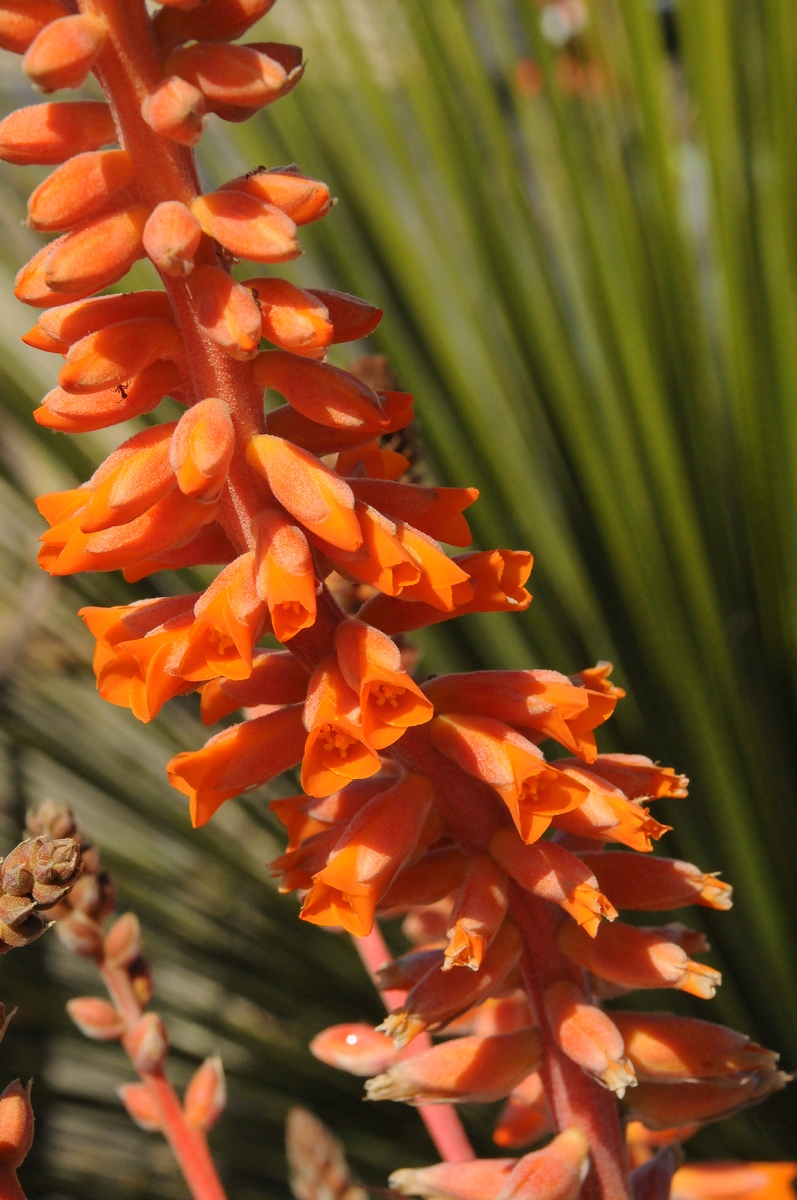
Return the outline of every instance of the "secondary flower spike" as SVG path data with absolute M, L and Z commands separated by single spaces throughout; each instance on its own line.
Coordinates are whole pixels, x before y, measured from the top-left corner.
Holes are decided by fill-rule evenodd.
M 80 612 L 96 641 L 94 668 L 101 696 L 147 722 L 171 700 L 200 691 L 202 720 L 219 729 L 204 745 L 175 754 L 166 769 L 195 826 L 208 822 L 221 805 L 299 767 L 302 786 L 278 784 L 272 809 L 286 831 L 287 847 L 271 865 L 281 892 L 301 891 L 301 919 L 352 934 L 390 1010 L 379 1032 L 345 1024 L 318 1034 L 313 1051 L 343 1069 L 376 1072 L 367 1095 L 441 1107 L 423 1116 L 447 1163 L 394 1175 L 394 1188 L 436 1200 L 575 1200 L 584 1179 L 594 1200 L 630 1200 L 646 1180 L 630 1177 L 616 1102 L 665 1140 L 761 1100 L 786 1082 L 773 1053 L 728 1029 L 664 1013 L 604 1012 L 601 1000 L 637 988 L 675 989 L 710 998 L 720 973 L 694 959 L 708 948 L 701 935 L 674 924 L 654 928 L 616 922 L 617 910 L 656 911 L 691 903 L 727 910 L 731 887 L 699 866 L 648 853 L 668 827 L 650 815 L 651 801 L 687 795 L 687 777 L 642 755 L 602 752 L 603 727 L 624 695 L 605 660 L 571 675 L 527 665 L 428 677 L 409 633 L 466 615 L 527 611 L 532 554 L 517 548 L 468 550 L 478 492 L 463 479 L 417 483 L 413 396 L 398 389 L 384 361 L 349 345 L 378 332 L 382 308 L 338 289 L 288 281 L 283 264 L 300 256 L 304 225 L 326 218 L 334 203 L 329 187 L 294 164 L 263 163 L 203 193 L 193 150 L 213 121 L 242 122 L 298 87 L 306 67 L 301 47 L 264 40 L 239 42 L 273 7 L 270 0 L 0 0 L 0 42 L 41 92 L 81 86 L 92 71 L 105 99 L 33 103 L 0 121 L 0 159 L 50 170 L 29 197 L 28 224 L 49 239 L 17 273 L 13 292 L 38 318 L 22 339 L 61 368 L 33 419 L 55 433 L 90 433 L 133 422 L 91 478 L 38 499 L 46 524 L 38 561 L 52 576 L 119 571 L 150 598 Z M 7 858 L 0 873 L 0 938 L 6 949 L 37 938 L 47 924 L 33 909 L 67 913 L 60 930 L 79 952 L 96 961 L 140 953 L 138 924 L 124 917 L 104 943 L 100 922 L 112 899 L 87 857 L 80 880 L 40 853 L 37 835 Z M 551 1144 L 520 1159 L 475 1160 L 449 1103 L 507 1098 L 493 1136 L 497 1145 L 523 1147 L 553 1131 Z M 212 1057 L 195 1074 L 183 1103 L 193 1154 L 207 1154 L 204 1137 L 226 1102 L 222 1063 Z M 160 1019 L 149 1013 L 122 1037 L 144 1076 L 160 1070 L 167 1042 Z M 168 1130 L 169 1113 L 154 1103 L 144 1080 L 124 1087 L 125 1107 L 144 1128 Z M 118 1038 L 119 1024 L 100 1002 L 83 997 L 74 1012 L 95 1037 Z M 385 963 L 377 919 L 399 918 L 412 949 Z M 675 1172 L 673 1200 L 708 1200 L 706 1177 Z M 155 285 L 126 291 L 124 276 L 143 258 Z M 199 590 L 185 594 L 174 571 L 196 570 Z M 27 1099 L 16 1091 L 2 1103 L 25 1116 Z M 429 1032 L 447 1038 L 429 1050 Z

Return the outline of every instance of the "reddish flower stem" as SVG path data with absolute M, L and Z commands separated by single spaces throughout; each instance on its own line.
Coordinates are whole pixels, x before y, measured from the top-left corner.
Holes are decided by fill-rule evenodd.
M 226 1196 L 210 1154 L 204 1132 L 186 1123 L 180 1101 L 162 1067 L 152 1071 L 137 1070 L 140 1080 L 147 1088 L 161 1116 L 161 1129 L 172 1151 L 194 1200 L 226 1200 Z M 99 965 L 99 969 L 113 1003 L 123 1020 L 129 1034 L 142 1015 L 142 1008 L 135 995 L 129 976 L 123 969 L 114 967 L 106 962 Z
M 25 1194 L 22 1189 L 17 1177 L 16 1171 L 7 1165 L 0 1168 L 0 1200 L 26 1200 Z
M 476 1157 L 455 1108 L 452 1104 L 417 1106 L 420 1116 L 442 1159 L 451 1162 L 471 1161 Z M 372 932 L 364 937 L 352 937 L 353 943 L 376 988 L 375 972 L 380 968 L 393 960 L 378 925 L 374 924 Z M 401 1059 L 408 1058 L 432 1047 L 432 1041 L 428 1034 L 420 1034 L 400 1054 Z M 402 1003 L 405 997 L 405 991 L 391 989 L 380 992 L 388 1012 Z

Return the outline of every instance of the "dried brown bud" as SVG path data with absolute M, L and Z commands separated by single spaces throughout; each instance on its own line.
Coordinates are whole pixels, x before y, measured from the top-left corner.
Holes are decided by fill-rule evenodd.
M 162 1020 L 158 1014 L 149 1012 L 142 1015 L 134 1029 L 124 1040 L 125 1048 L 134 1066 L 141 1072 L 152 1072 L 162 1065 L 168 1050 L 168 1041 L 166 1031 Z
M 142 952 L 142 938 L 139 920 L 135 913 L 129 912 L 117 919 L 106 936 L 104 945 L 106 959 L 117 966 L 123 967 L 128 965 L 141 956 Z
M 78 840 L 77 836 L 78 832 L 71 807 L 66 804 L 60 804 L 51 800 L 47 800 L 40 805 L 38 809 L 30 811 L 27 815 L 26 826 L 29 833 L 33 836 L 43 836 L 56 839 L 71 838 Z
M 103 936 L 101 927 L 88 916 L 80 912 L 74 912 L 57 924 L 58 935 L 70 951 L 86 958 L 92 959 L 97 962 L 101 962 L 103 958 Z
M 76 842 L 70 838 L 52 839 L 35 838 L 30 853 L 30 863 L 35 883 L 48 885 L 57 884 L 63 885 L 73 880 L 79 867 L 80 849 Z
M 15 1169 L 23 1162 L 31 1146 L 34 1132 L 34 1117 L 30 1099 L 30 1082 L 27 1089 L 22 1088 L 19 1080 L 14 1080 L 0 1096 L 0 1164 Z
M 131 1083 L 119 1087 L 117 1091 L 129 1115 L 138 1126 L 148 1132 L 158 1132 L 161 1128 L 161 1118 L 160 1111 L 146 1084 L 142 1083 Z
M 98 876 L 94 874 L 84 873 L 72 890 L 70 898 L 70 906 L 73 910 L 82 912 L 89 916 L 96 917 L 100 909 L 102 897 L 101 885 Z
M 368 1194 L 354 1183 L 341 1147 L 328 1128 L 311 1113 L 304 1109 L 296 1107 L 289 1111 L 286 1123 L 286 1144 L 291 1189 L 297 1200 L 365 1200 Z
M 3 892 L 15 896 L 24 896 L 29 894 L 33 888 L 34 878 L 30 863 L 31 850 L 34 844 L 31 839 L 16 846 L 3 861 L 0 877 Z
M 32 896 L 37 906 L 41 909 L 49 910 L 62 901 L 67 896 L 71 889 L 71 883 L 55 884 L 35 883 L 32 890 Z
M 35 899 L 25 896 L 0 895 L 0 921 L 8 925 L 14 926 L 25 920 L 33 911 L 36 906 Z
M 225 1077 L 221 1057 L 214 1056 L 206 1059 L 194 1074 L 186 1090 L 183 1105 L 185 1118 L 188 1123 L 206 1132 L 210 1130 L 221 1115 L 226 1105 L 227 1098 Z
M 0 919 L 0 940 L 9 948 L 18 948 L 28 945 L 37 939 L 50 927 L 51 923 L 46 921 L 34 913 L 14 926 L 8 925 Z
M 114 1006 L 106 1000 L 93 997 L 80 997 L 68 1001 L 66 1006 L 68 1014 L 84 1035 L 95 1040 L 118 1040 L 125 1032 L 124 1022 Z

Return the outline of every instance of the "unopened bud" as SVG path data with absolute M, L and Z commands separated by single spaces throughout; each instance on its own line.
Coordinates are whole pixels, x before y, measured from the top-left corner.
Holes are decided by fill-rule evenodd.
M 5 859 L 2 865 L 2 888 L 5 893 L 15 896 L 25 896 L 31 892 L 34 880 L 30 857 L 34 844 L 33 840 L 28 840 L 15 847 Z
M 139 919 L 135 913 L 129 912 L 119 918 L 112 926 L 105 938 L 104 947 L 106 959 L 115 966 L 125 967 L 141 955 L 143 943 Z
M 310 1053 L 326 1064 L 359 1076 L 370 1076 L 382 1073 L 397 1061 L 397 1053 L 390 1038 L 376 1031 L 370 1026 L 362 1024 L 343 1024 L 324 1029 L 309 1044 Z
M 172 200 L 159 203 L 150 215 L 144 228 L 143 243 L 147 254 L 158 269 L 169 276 L 182 277 L 190 273 L 194 265 L 194 258 L 202 236 L 201 229 L 196 218 L 185 205 L 178 201 Z
M 296 237 L 296 227 L 293 221 L 277 208 L 245 192 L 229 191 L 219 191 L 197 197 L 192 203 L 191 208 L 204 232 L 215 239 L 236 257 L 258 262 L 277 263 L 288 261 L 302 253 Z
M 443 1162 L 420 1168 L 403 1168 L 392 1173 L 388 1180 L 390 1189 L 405 1195 L 424 1198 L 429 1200 L 493 1200 L 497 1196 L 517 1162 L 514 1158 L 481 1159 L 462 1162 Z
M 589 1003 L 580 988 L 571 981 L 563 979 L 557 981 L 545 991 L 544 1001 L 554 1037 L 563 1052 L 605 1087 L 616 1092 L 621 1099 L 627 1088 L 637 1085 L 634 1069 L 626 1054 L 622 1035 L 608 1015 L 595 1005 Z
M 69 1000 L 66 1006 L 68 1014 L 84 1035 L 95 1040 L 118 1040 L 125 1032 L 124 1022 L 114 1006 L 106 1000 L 93 997 L 82 997 Z
M 508 1177 L 495 1200 L 576 1200 L 589 1168 L 589 1146 L 585 1137 L 578 1129 L 570 1128 L 561 1133 L 547 1146 L 542 1150 L 529 1153 L 521 1159 Z
M 59 937 L 70 951 L 82 957 L 101 962 L 103 958 L 103 939 L 101 927 L 87 915 L 78 911 L 58 922 L 56 929 Z
M 27 896 L 0 895 L 0 922 L 12 926 L 20 924 L 33 912 L 37 901 Z
M 0 1164 L 15 1170 L 24 1160 L 32 1144 L 34 1132 L 34 1116 L 30 1100 L 30 1082 L 26 1090 L 18 1079 L 7 1086 L 0 1097 Z
M 42 92 L 51 92 L 64 88 L 77 88 L 84 82 L 108 36 L 108 28 L 99 17 L 80 14 L 66 16 L 46 24 L 27 50 L 22 65 L 23 71 Z
M 244 361 L 252 358 L 257 352 L 262 334 L 262 316 L 252 293 L 236 281 L 223 269 L 209 265 L 201 265 L 194 269 L 187 281 L 188 289 L 195 306 L 196 315 L 203 332 L 233 358 Z
M 70 838 L 54 839 L 36 839 L 33 843 L 30 856 L 30 863 L 35 883 L 43 884 L 64 884 L 71 880 L 77 870 L 80 854 L 80 849 L 76 842 Z
M 211 1129 L 223 1112 L 227 1101 L 226 1084 L 222 1061 L 218 1055 L 207 1058 L 194 1074 L 185 1092 L 183 1107 L 186 1122 L 206 1132 Z
M 155 132 L 180 144 L 191 146 L 196 145 L 202 136 L 206 112 L 205 100 L 201 91 L 191 83 L 173 74 L 162 81 L 142 102 L 141 113 L 144 120 Z
M 0 123 L 0 159 L 20 164 L 59 164 L 75 153 L 94 150 L 116 139 L 116 131 L 109 105 L 95 101 L 75 101 L 70 103 L 56 102 L 33 105 L 13 112 Z
M 178 486 L 184 494 L 206 501 L 215 500 L 219 495 L 226 480 L 235 445 L 235 434 L 228 410 L 223 402 L 215 398 L 206 398 L 188 410 L 179 421 L 173 433 L 170 448 L 170 462 L 176 474 Z
M 49 22 L 68 15 L 68 10 L 56 0 L 5 0 L 0 5 L 0 48 L 19 54 L 23 54 L 44 26 Z
M 66 804 L 61 804 L 49 799 L 41 804 L 37 809 L 29 811 L 26 820 L 26 827 L 31 836 L 42 836 L 54 839 L 74 838 L 77 832 L 74 815 L 70 806 Z
M 136 1069 L 144 1073 L 152 1072 L 162 1065 L 168 1050 L 167 1034 L 162 1020 L 158 1014 L 149 1012 L 142 1015 L 132 1032 L 124 1040 L 125 1048 Z
M 25 919 L 13 926 L 7 924 L 0 920 L 0 940 L 7 948 L 19 948 L 30 944 L 41 936 L 49 928 L 51 923 L 44 920 L 36 914 L 32 914 Z
M 131 1083 L 119 1087 L 117 1091 L 130 1117 L 140 1128 L 148 1132 L 157 1132 L 161 1130 L 162 1126 L 160 1110 L 147 1085 L 143 1083 Z

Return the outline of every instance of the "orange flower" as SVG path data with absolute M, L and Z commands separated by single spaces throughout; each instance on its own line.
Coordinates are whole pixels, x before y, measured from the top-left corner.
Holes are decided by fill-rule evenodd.
M 316 362 L 290 354 L 283 350 L 269 350 L 261 353 L 253 365 L 253 377 L 258 385 L 279 391 L 292 407 L 312 421 L 333 428 L 341 428 L 349 432 L 360 430 L 371 434 L 383 432 L 388 424 L 379 396 L 366 384 L 350 373 L 330 365 Z
M 588 761 L 594 760 L 597 751 L 592 730 L 611 716 L 616 703 L 616 698 L 573 685 L 567 677 L 553 671 L 530 670 L 526 671 L 483 671 L 438 677 L 424 686 L 424 690 L 434 704 L 437 713 L 456 712 L 488 716 L 512 725 L 531 728 L 543 736 L 552 738 Z
M 265 263 L 283 263 L 296 257 L 302 252 L 296 237 L 296 228 L 293 222 L 279 210 L 253 196 L 238 191 L 218 191 L 194 198 L 190 207 L 203 232 L 216 240 L 234 256 Z M 201 47 L 216 52 L 218 47 Z M 208 107 L 212 112 L 214 107 L 211 102 Z M 200 87 L 208 102 L 207 93 Z M 189 47 L 189 51 L 200 47 Z
M 704 999 L 712 999 L 721 981 L 721 974 L 714 969 L 691 960 L 686 951 L 669 936 L 666 927 L 659 931 L 640 929 L 616 921 L 612 926 L 602 922 L 593 939 L 576 924 L 566 923 L 559 934 L 559 947 L 578 963 L 603 979 L 626 988 L 675 988 Z
M 303 531 L 276 509 L 267 509 L 258 514 L 255 526 L 257 541 L 256 555 L 258 596 L 267 603 L 275 636 L 282 642 L 286 642 L 301 630 L 312 626 L 316 618 L 316 578 L 310 549 Z
M 255 579 L 255 554 L 251 551 L 240 556 L 222 570 L 216 579 L 197 601 L 194 609 L 195 621 L 189 636 L 189 645 L 181 665 L 181 672 L 184 678 L 200 682 L 218 675 L 233 679 L 245 679 L 251 674 L 254 646 L 268 626 L 267 610 L 257 593 Z
M 59 164 L 74 154 L 96 150 L 116 140 L 116 131 L 109 104 L 96 101 L 64 101 L 39 104 L 21 108 L 7 116 L 0 124 L 0 160 L 19 164 Z
M 523 612 L 531 602 L 531 596 L 523 587 L 530 573 L 533 559 L 527 552 L 495 551 L 459 556 L 452 560 L 468 573 L 467 586 L 459 590 L 456 584 L 452 590 L 453 610 L 446 611 L 428 602 L 408 604 L 381 596 L 375 597 L 366 603 L 358 614 L 360 618 L 391 635 L 407 632 L 472 612 L 512 611 Z
M 283 404 L 266 415 L 266 430 L 268 434 L 284 438 L 316 455 L 323 455 L 359 447 L 372 438 L 361 428 L 332 427 L 309 419 L 288 404 Z M 413 420 L 413 398 L 409 393 L 388 392 L 379 394 L 382 404 L 382 411 L 387 423 L 380 433 L 385 434 L 403 429 Z
M 313 1055 L 326 1064 L 359 1076 L 369 1076 L 386 1070 L 396 1061 L 396 1052 L 389 1038 L 373 1030 L 371 1026 L 360 1024 L 342 1024 L 327 1028 L 313 1038 L 308 1047 Z
M 497 991 L 503 984 L 519 960 L 523 943 L 517 928 L 507 917 L 488 946 L 478 972 L 442 971 L 443 953 L 436 956 L 425 973 L 409 992 L 401 1009 L 391 1013 L 381 1027 L 392 1036 L 397 1047 L 401 1049 L 423 1030 L 435 1031 L 445 1027 L 456 1018 Z
M 410 774 L 368 802 L 352 820 L 325 866 L 314 878 L 314 883 L 305 900 L 301 918 L 317 925 L 339 925 L 352 934 L 363 937 L 371 931 L 377 902 L 403 864 L 416 847 L 432 803 L 431 787 L 424 776 Z
M 381 765 L 378 754 L 366 741 L 361 722 L 358 696 L 347 684 L 334 658 L 326 658 L 317 668 L 310 680 L 304 711 L 304 720 L 308 735 L 302 767 L 302 786 L 310 796 L 324 797 L 338 790 L 346 781 L 369 777 L 377 772 Z
M 433 904 L 458 889 L 464 880 L 470 859 L 456 846 L 443 846 L 429 851 L 416 861 L 402 868 L 380 900 L 378 909 L 383 912 L 407 911 L 417 906 Z
M 246 449 L 246 457 L 251 466 L 266 478 L 276 498 L 305 528 L 342 550 L 355 551 L 362 545 L 363 539 L 358 520 L 354 512 L 354 498 L 348 485 L 314 456 L 280 437 L 260 435 L 251 439 Z
M 463 1162 L 443 1162 L 420 1168 L 406 1168 L 393 1172 L 389 1180 L 390 1188 L 406 1195 L 423 1197 L 429 1200 L 495 1200 L 518 1160 L 510 1158 L 476 1159 Z
M 221 268 L 208 264 L 202 264 L 193 268 L 185 284 L 194 303 L 197 322 L 206 336 L 232 358 L 242 361 L 252 360 L 257 353 L 261 336 L 261 317 L 259 309 L 251 293 Z
M 333 201 L 326 183 L 303 176 L 295 166 L 282 168 L 260 169 L 233 180 L 224 185 L 224 189 L 243 190 L 277 208 L 287 215 L 298 226 L 318 220 L 330 211 Z M 357 337 L 366 335 L 357 332 Z
M 760 1103 L 774 1092 L 783 1088 L 790 1078 L 782 1072 L 752 1073 L 739 1081 L 703 1081 L 684 1083 L 656 1083 L 642 1082 L 625 1097 L 624 1105 L 633 1116 L 652 1129 L 669 1129 L 678 1124 L 706 1123 L 725 1119 L 751 1105 Z
M 639 852 L 649 852 L 652 848 L 652 841 L 657 840 L 671 828 L 658 822 L 650 816 L 649 809 L 625 797 L 621 792 L 580 764 L 576 767 L 566 765 L 563 773 L 589 787 L 589 796 L 583 805 L 571 812 L 555 816 L 551 822 L 556 828 L 575 836 L 619 843 Z
M 242 708 L 250 708 L 264 704 L 279 705 L 296 703 L 304 700 L 309 676 L 304 667 L 288 652 L 262 649 L 253 652 L 251 673 L 247 678 L 238 680 L 225 677 L 210 680 L 202 689 L 201 711 L 203 724 L 211 724 Z
M 510 727 L 488 717 L 450 714 L 435 717 L 430 727 L 432 740 L 436 746 L 462 768 L 492 786 L 506 803 L 523 840 L 530 843 L 542 836 L 554 814 L 565 812 L 582 804 L 589 794 L 585 786 L 546 763 L 538 748 Z
M 191 798 L 191 823 L 196 827 L 205 824 L 224 801 L 258 786 L 300 762 L 306 737 L 301 718 L 301 705 L 291 705 L 275 712 L 229 728 L 211 738 L 201 750 L 180 753 L 172 758 L 167 766 L 169 781 L 178 790 Z
M 363 473 L 371 479 L 381 479 L 396 480 L 407 471 L 410 465 L 409 461 L 404 455 L 394 451 L 382 448 L 376 440 L 358 448 L 341 451 L 338 455 L 335 468 L 338 474 L 348 477 L 362 477 Z
M 176 425 L 171 439 L 169 452 L 171 465 L 176 477 L 177 485 L 184 494 L 205 501 L 217 500 L 225 483 L 234 450 L 234 430 L 226 407 L 220 400 L 209 398 L 198 403 L 188 410 Z
M 473 538 L 462 511 L 475 502 L 479 494 L 476 488 L 434 488 L 394 482 L 382 479 L 352 478 L 349 483 L 356 498 L 374 507 L 394 521 L 407 522 L 429 537 L 455 546 L 468 546 Z
M 794 1200 L 795 1192 L 791 1185 L 797 1177 L 797 1163 L 752 1162 L 748 1163 L 708 1163 L 692 1164 L 679 1168 L 673 1177 L 671 1196 L 672 1200 Z
M 66 88 L 78 88 L 85 80 L 108 37 L 108 27 L 99 16 L 79 14 L 62 16 L 44 25 L 26 51 L 22 64 L 23 70 L 31 81 L 43 92 L 51 92 Z
M 687 777 L 676 774 L 673 768 L 659 766 L 643 755 L 621 754 L 600 754 L 590 765 L 591 773 L 599 776 L 622 791 L 629 799 L 645 799 L 652 800 L 663 797 L 673 797 L 682 798 L 686 796 L 689 782 Z M 561 765 L 566 765 L 564 760 Z
M 69 228 L 103 208 L 119 191 L 133 181 L 135 169 L 131 156 L 125 150 L 98 150 L 76 155 L 69 159 L 38 186 L 28 200 L 28 223 L 32 228 L 46 232 L 62 231 Z
M 680 1082 L 707 1079 L 719 1080 L 745 1076 L 754 1071 L 774 1071 L 779 1055 L 758 1045 L 743 1034 L 710 1022 L 668 1013 L 626 1012 L 614 1010 L 611 1015 L 623 1037 L 627 1052 L 641 1081 L 656 1082 Z
M 506 1096 L 536 1066 L 541 1054 L 540 1036 L 536 1029 L 529 1028 L 512 1033 L 487 1037 L 467 1037 L 440 1044 L 397 1063 L 384 1074 L 369 1080 L 366 1084 L 366 1098 L 370 1100 L 400 1100 L 413 1105 L 448 1101 L 486 1103 Z
M 176 486 L 176 477 L 169 458 L 170 441 L 176 422 L 152 426 L 131 438 L 109 456 L 91 479 L 85 509 L 80 517 L 80 530 L 88 534 L 124 525 L 145 513 Z
M 712 874 L 705 874 L 696 866 L 679 860 L 657 857 L 641 860 L 634 856 L 617 852 L 609 853 L 581 853 L 582 860 L 595 873 L 600 886 L 620 909 L 639 909 L 650 911 L 675 909 L 690 904 L 698 904 L 720 910 L 729 910 L 732 905 L 732 887 Z
M 400 650 L 389 637 L 358 620 L 348 620 L 337 627 L 335 634 L 335 648 L 339 667 L 348 686 L 358 695 L 363 733 L 367 742 L 376 749 L 385 748 L 399 739 L 407 728 L 427 722 L 433 717 L 433 708 L 420 689 L 402 668 Z
M 403 599 L 425 603 L 446 612 L 452 612 L 458 603 L 468 601 L 474 593 L 467 572 L 460 567 L 455 560 L 448 558 L 432 538 L 402 521 L 396 523 L 396 538 L 421 569 L 421 579 L 416 583 L 407 585 L 402 591 Z
M 322 359 L 333 338 L 334 331 L 326 306 L 314 295 L 282 279 L 274 277 L 261 277 L 246 280 L 245 285 L 254 295 L 262 316 L 262 335 L 282 350 L 315 359 Z
M 636 1086 L 634 1067 L 626 1052 L 622 1034 L 610 1017 L 599 1007 L 589 1002 L 581 989 L 570 980 L 559 979 L 547 989 L 544 996 L 544 1004 L 555 1040 L 563 1052 L 603 1086 L 613 1091 L 622 1099 L 627 1088 Z
M 179 201 L 171 200 L 162 202 L 155 206 L 146 223 L 143 234 L 143 244 L 147 254 L 159 271 L 176 278 L 185 277 L 192 271 L 202 234 L 198 221 L 186 206 Z
M 458 892 L 447 931 L 448 943 L 442 970 L 446 971 L 458 964 L 475 971 L 479 970 L 488 946 L 503 922 L 508 907 L 507 878 L 489 855 L 479 855 L 470 859 L 466 876 Z
M 574 919 L 572 927 L 590 941 L 604 925 L 603 917 L 610 922 L 616 918 L 617 912 L 607 898 L 600 892 L 595 876 L 578 858 L 563 847 L 551 841 L 538 842 L 533 845 L 525 845 L 512 828 L 498 830 L 491 840 L 490 853 L 513 878 L 526 890 L 559 906 Z
M 399 542 L 395 525 L 380 513 L 357 500 L 354 507 L 362 536 L 362 544 L 356 551 L 348 552 L 337 548 L 317 537 L 312 540 L 328 561 L 347 577 L 352 576 L 389 595 L 399 595 L 421 579 L 422 569 L 416 560 Z
M 570 677 L 573 683 L 618 699 L 624 698 L 626 694 L 625 690 L 613 684 L 609 678 L 613 670 L 613 663 L 606 661 L 600 661 L 593 667 L 584 669 Z
M 62 432 L 81 433 L 106 428 L 152 411 L 165 396 L 181 389 L 180 375 L 174 363 L 160 359 L 148 367 L 132 380 L 121 391 L 117 388 L 85 394 L 69 394 L 59 387 L 52 390 L 43 398 L 41 406 L 33 412 L 34 420 L 41 426 Z
M 540 1074 L 535 1071 L 528 1075 L 510 1094 L 498 1117 L 492 1136 L 493 1143 L 502 1148 L 513 1148 L 533 1143 L 550 1133 L 552 1129 L 545 1091 Z

